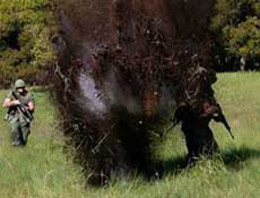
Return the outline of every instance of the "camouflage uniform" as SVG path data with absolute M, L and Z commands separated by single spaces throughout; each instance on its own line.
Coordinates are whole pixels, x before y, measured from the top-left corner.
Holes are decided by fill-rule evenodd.
M 186 144 L 188 149 L 188 161 L 192 161 L 198 157 L 203 154 L 211 155 L 218 150 L 218 146 L 216 141 L 215 141 L 213 133 L 209 126 L 209 122 L 211 121 L 213 112 L 209 111 L 217 104 L 214 96 L 214 92 L 212 88 L 212 84 L 216 82 L 216 74 L 212 71 L 199 66 L 190 68 L 183 76 L 182 86 L 179 91 L 178 96 L 178 107 L 176 111 L 174 121 L 176 125 L 180 121 L 182 124 L 181 128 L 184 134 L 186 140 Z
M 9 122 L 11 127 L 11 133 L 12 143 L 14 146 L 25 145 L 26 145 L 28 137 L 30 133 L 30 123 L 26 122 L 23 113 L 16 107 L 10 107 L 9 112 L 9 113 L 6 118 Z M 24 94 L 21 94 L 17 92 L 15 92 L 16 96 L 18 97 L 20 102 L 24 104 L 28 104 L 29 102 L 33 102 L 34 104 L 34 99 L 32 95 L 32 94 L 27 91 L 26 90 Z M 11 101 L 16 100 L 12 93 L 13 92 L 10 92 L 7 97 L 7 99 L 8 97 Z

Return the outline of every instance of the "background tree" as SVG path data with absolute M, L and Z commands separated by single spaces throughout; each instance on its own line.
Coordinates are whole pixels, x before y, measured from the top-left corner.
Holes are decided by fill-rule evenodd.
M 215 16 L 212 20 L 211 26 L 214 36 L 215 57 L 217 61 L 216 69 L 220 71 L 233 70 L 259 69 L 260 51 L 260 33 L 259 29 L 260 25 L 260 4 L 258 0 L 218 0 L 216 4 L 215 11 Z
M 2 87 L 8 84 L 17 78 L 23 78 L 30 83 L 39 83 L 45 79 L 43 79 L 50 67 L 54 59 L 53 51 L 51 45 L 49 37 L 51 28 L 55 26 L 53 21 L 50 4 L 50 0 L 25 0 L 21 1 L 17 0 L 1 0 L 0 7 L 0 80 L 0 84 Z

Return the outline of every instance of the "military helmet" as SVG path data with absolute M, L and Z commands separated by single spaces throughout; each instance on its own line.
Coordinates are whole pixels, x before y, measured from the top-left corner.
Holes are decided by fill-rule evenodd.
M 26 85 L 24 81 L 20 79 L 19 79 L 15 81 L 15 87 L 16 89 L 20 88 L 24 88 Z

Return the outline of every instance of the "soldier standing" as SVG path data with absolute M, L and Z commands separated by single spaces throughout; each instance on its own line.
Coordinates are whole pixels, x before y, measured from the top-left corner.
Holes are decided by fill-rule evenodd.
M 6 99 L 4 101 L 3 106 L 4 108 L 8 108 L 8 112 L 5 118 L 10 124 L 11 126 L 11 133 L 12 145 L 15 146 L 24 146 L 27 144 L 27 140 L 30 133 L 30 126 L 33 119 L 33 113 L 35 109 L 35 104 L 34 99 L 32 95 L 29 91 L 26 90 L 26 85 L 24 81 L 20 79 L 16 80 L 14 88 L 8 95 Z
M 216 112 L 215 104 L 217 104 L 214 96 L 214 92 L 212 88 L 212 84 L 216 82 L 216 74 L 212 71 L 202 67 L 197 64 L 195 67 L 189 68 L 183 77 L 182 84 L 178 93 L 178 107 L 175 113 L 174 122 L 174 126 L 180 122 L 181 122 L 181 129 L 185 137 L 188 151 L 187 161 L 187 165 L 194 161 L 202 155 L 212 155 L 218 151 L 218 145 L 215 139 L 212 131 L 209 126 L 209 124 Z
M 221 106 L 217 102 L 214 96 L 214 92 L 212 88 L 212 84 L 216 82 L 217 78 L 215 72 L 197 65 L 197 66 L 190 68 L 186 71 L 183 76 L 182 85 L 178 93 L 178 105 L 174 116 L 173 123 L 173 127 L 181 122 L 181 129 L 185 137 L 188 151 L 187 159 L 185 165 L 188 165 L 193 162 L 201 156 L 199 155 L 206 155 L 211 156 L 219 150 L 218 145 L 214 137 L 213 131 L 210 129 L 209 124 L 211 120 L 222 123 L 226 128 L 233 139 L 234 139 L 234 135 L 232 134 L 231 129 L 222 111 Z

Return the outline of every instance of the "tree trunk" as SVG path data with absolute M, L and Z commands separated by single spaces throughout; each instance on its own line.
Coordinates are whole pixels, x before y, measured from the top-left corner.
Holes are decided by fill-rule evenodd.
M 246 63 L 246 56 L 241 56 L 240 61 L 240 69 L 243 73 L 245 71 Z

